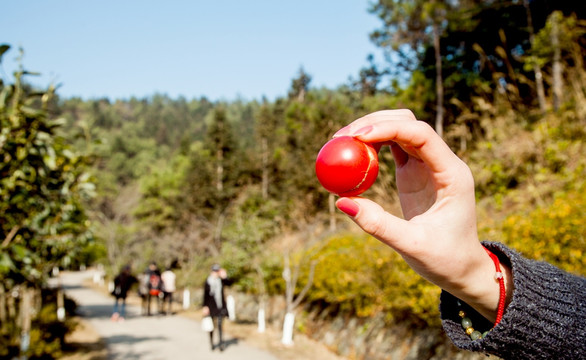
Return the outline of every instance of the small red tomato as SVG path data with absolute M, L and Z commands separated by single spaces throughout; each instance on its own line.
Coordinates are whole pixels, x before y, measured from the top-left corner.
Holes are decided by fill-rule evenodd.
M 332 139 L 324 145 L 318 154 L 316 161 L 316 174 L 319 181 L 326 190 L 344 197 L 351 196 L 356 196 L 367 190 L 374 182 L 378 174 L 379 166 L 377 152 L 372 145 L 360 141 L 350 136 L 343 136 Z

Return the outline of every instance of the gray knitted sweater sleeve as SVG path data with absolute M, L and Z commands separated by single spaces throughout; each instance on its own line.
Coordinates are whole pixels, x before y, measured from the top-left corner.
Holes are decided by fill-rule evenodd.
M 586 278 L 569 274 L 547 263 L 527 259 L 502 244 L 489 242 L 482 242 L 486 247 L 498 256 L 501 262 L 510 266 L 513 274 L 514 288 L 513 297 L 500 323 L 490 331 L 486 337 L 472 341 L 462 328 L 458 314 L 459 309 L 456 298 L 444 291 L 441 295 L 440 310 L 444 329 L 455 345 L 462 349 L 490 354 L 506 359 L 586 359 Z M 491 329 L 492 324 L 469 308 L 465 311 L 472 319 L 474 328 L 482 331 Z

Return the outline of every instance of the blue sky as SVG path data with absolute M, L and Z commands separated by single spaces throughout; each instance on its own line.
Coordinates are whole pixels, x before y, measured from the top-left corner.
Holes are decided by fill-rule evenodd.
M 349 77 L 356 77 L 361 67 L 367 64 L 366 58 L 369 53 L 382 60 L 381 50 L 370 42 L 368 34 L 381 25 L 381 21 L 367 11 L 369 0 L 300 0 L 290 1 L 268 0 L 196 0 L 144 1 L 125 0 L 80 1 L 72 0 L 23 0 L 3 2 L 0 14 L 0 43 L 10 44 L 13 48 L 4 56 L 0 77 L 12 79 L 11 73 L 17 68 L 18 47 L 23 47 L 25 52 L 23 64 L 27 70 L 41 72 L 42 76 L 29 79 L 32 83 L 45 86 L 53 82 L 62 84 L 57 93 L 63 97 L 80 96 L 85 99 L 105 96 L 111 99 L 148 96 L 162 92 L 172 97 L 183 96 L 189 98 L 205 96 L 212 100 L 233 100 L 239 97 L 247 100 L 285 96 L 301 66 L 312 76 L 312 86 L 334 88 L 347 82 Z

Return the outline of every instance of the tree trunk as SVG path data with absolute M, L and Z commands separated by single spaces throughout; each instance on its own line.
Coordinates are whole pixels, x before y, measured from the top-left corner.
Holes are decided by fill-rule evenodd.
M 295 316 L 294 310 L 300 303 L 306 295 L 312 283 L 315 267 L 315 261 L 311 265 L 309 277 L 306 285 L 301 291 L 295 300 L 293 302 L 293 294 L 298 276 L 298 266 L 296 269 L 296 273 L 294 276 L 294 282 L 291 289 L 292 292 L 288 292 L 287 303 L 287 312 L 284 319 L 283 328 L 283 336 L 281 342 L 285 345 L 293 345 L 293 332 L 294 328 Z
M 542 113 L 546 113 L 546 100 L 543 79 L 543 75 L 541 69 L 535 61 L 533 64 L 533 71 L 535 75 L 536 88 L 540 109 Z M 530 36 L 530 43 L 533 48 L 534 40 L 535 42 L 534 28 L 532 24 L 532 17 L 530 9 L 529 0 L 524 0 L 524 5 L 526 10 L 527 20 Z
M 560 107 L 563 100 L 563 86 L 561 56 L 561 52 L 559 40 L 559 18 L 558 13 L 554 13 L 551 17 L 552 22 L 551 43 L 554 50 L 553 65 L 553 104 L 554 110 L 558 111 Z
M 281 341 L 283 345 L 287 345 L 288 346 L 293 345 L 293 331 L 294 327 L 295 315 L 291 312 L 287 312 L 285 316 L 284 322 L 283 325 L 283 335 Z
M 225 221 L 225 216 L 223 212 L 218 216 L 218 218 L 217 223 L 215 228 L 213 240 L 213 249 L 210 248 L 211 251 L 216 257 L 219 253 L 220 248 L 221 250 L 221 239 L 223 227 L 224 219 Z
M 266 328 L 265 319 L 265 308 L 267 295 L 266 292 L 266 287 L 264 281 L 264 273 L 260 264 L 256 261 L 255 266 L 257 277 L 257 283 L 259 291 L 259 298 L 258 321 L 258 333 L 264 333 Z
M 216 153 L 217 169 L 216 167 L 217 179 L 216 188 L 220 193 L 223 189 L 223 175 L 224 171 L 223 164 L 223 151 L 219 148 Z
M 61 286 L 57 289 L 57 317 L 59 321 L 64 322 L 66 318 L 64 295 L 64 292 Z
M 282 276 L 285 282 L 286 287 L 285 289 L 286 309 L 287 313 L 292 311 L 292 307 L 294 292 L 294 283 L 293 285 L 294 280 L 292 279 L 289 255 L 287 252 L 284 257 L 284 267 L 283 271 Z
M 20 306 L 21 330 L 20 351 L 21 349 L 21 359 L 27 359 L 26 353 L 29 349 L 30 345 L 30 333 L 32 321 L 32 293 L 31 289 L 25 287 L 22 291 L 22 301 Z
M 266 137 L 264 137 L 261 139 L 262 173 L 262 198 L 266 200 L 268 197 L 269 178 L 268 153 L 268 141 Z
M 0 282 L 0 323 L 2 324 L 6 324 L 7 320 L 6 303 L 6 292 L 4 286 Z
M 294 314 L 294 310 L 300 303 L 306 295 L 312 284 L 315 271 L 316 262 L 314 260 L 311 264 L 307 283 L 295 299 L 294 294 L 299 274 L 300 264 L 297 264 L 293 273 L 291 271 L 289 255 L 287 252 L 284 257 L 284 268 L 282 276 L 286 284 L 286 313 L 283 326 L 283 332 L 282 343 L 285 345 L 292 345 L 293 328 L 295 316 Z
M 440 42 L 440 28 L 438 23 L 434 23 L 433 28 L 433 38 L 435 58 L 436 72 L 436 112 L 435 127 L 436 131 L 440 137 L 443 137 L 444 127 L 444 92 L 442 72 L 442 64 Z
M 329 223 L 329 227 L 332 232 L 336 230 L 336 214 L 335 197 L 334 195 L 330 193 L 329 196 Z

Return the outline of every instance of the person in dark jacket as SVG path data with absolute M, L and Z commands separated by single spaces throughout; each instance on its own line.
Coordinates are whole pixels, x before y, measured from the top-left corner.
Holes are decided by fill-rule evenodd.
M 150 263 L 145 272 L 145 280 L 147 284 L 146 305 L 146 310 L 147 316 L 151 316 L 151 303 L 154 297 L 157 306 L 157 312 L 161 314 L 161 300 L 160 295 L 162 295 L 162 286 L 161 275 L 160 271 L 157 266 L 156 262 L 154 261 Z
M 114 282 L 114 289 L 111 294 L 115 297 L 115 301 L 113 313 L 111 317 L 112 321 L 124 321 L 125 315 L 126 300 L 128 292 L 133 284 L 136 282 L 136 278 L 131 274 L 131 269 L 129 265 L 125 265 L 122 269 L 120 273 L 115 277 Z
M 228 316 L 228 312 L 225 299 L 224 291 L 224 287 L 231 285 L 232 281 L 228 279 L 226 270 L 222 268 L 217 263 L 212 266 L 211 272 L 204 284 L 203 309 L 203 316 L 211 316 L 218 325 L 213 328 L 218 329 L 219 340 L 218 345 L 214 345 L 213 336 L 214 331 L 210 332 L 210 339 L 211 349 L 214 350 L 217 346 L 222 352 L 225 348 L 225 345 L 223 341 L 222 324 L 224 317 Z

